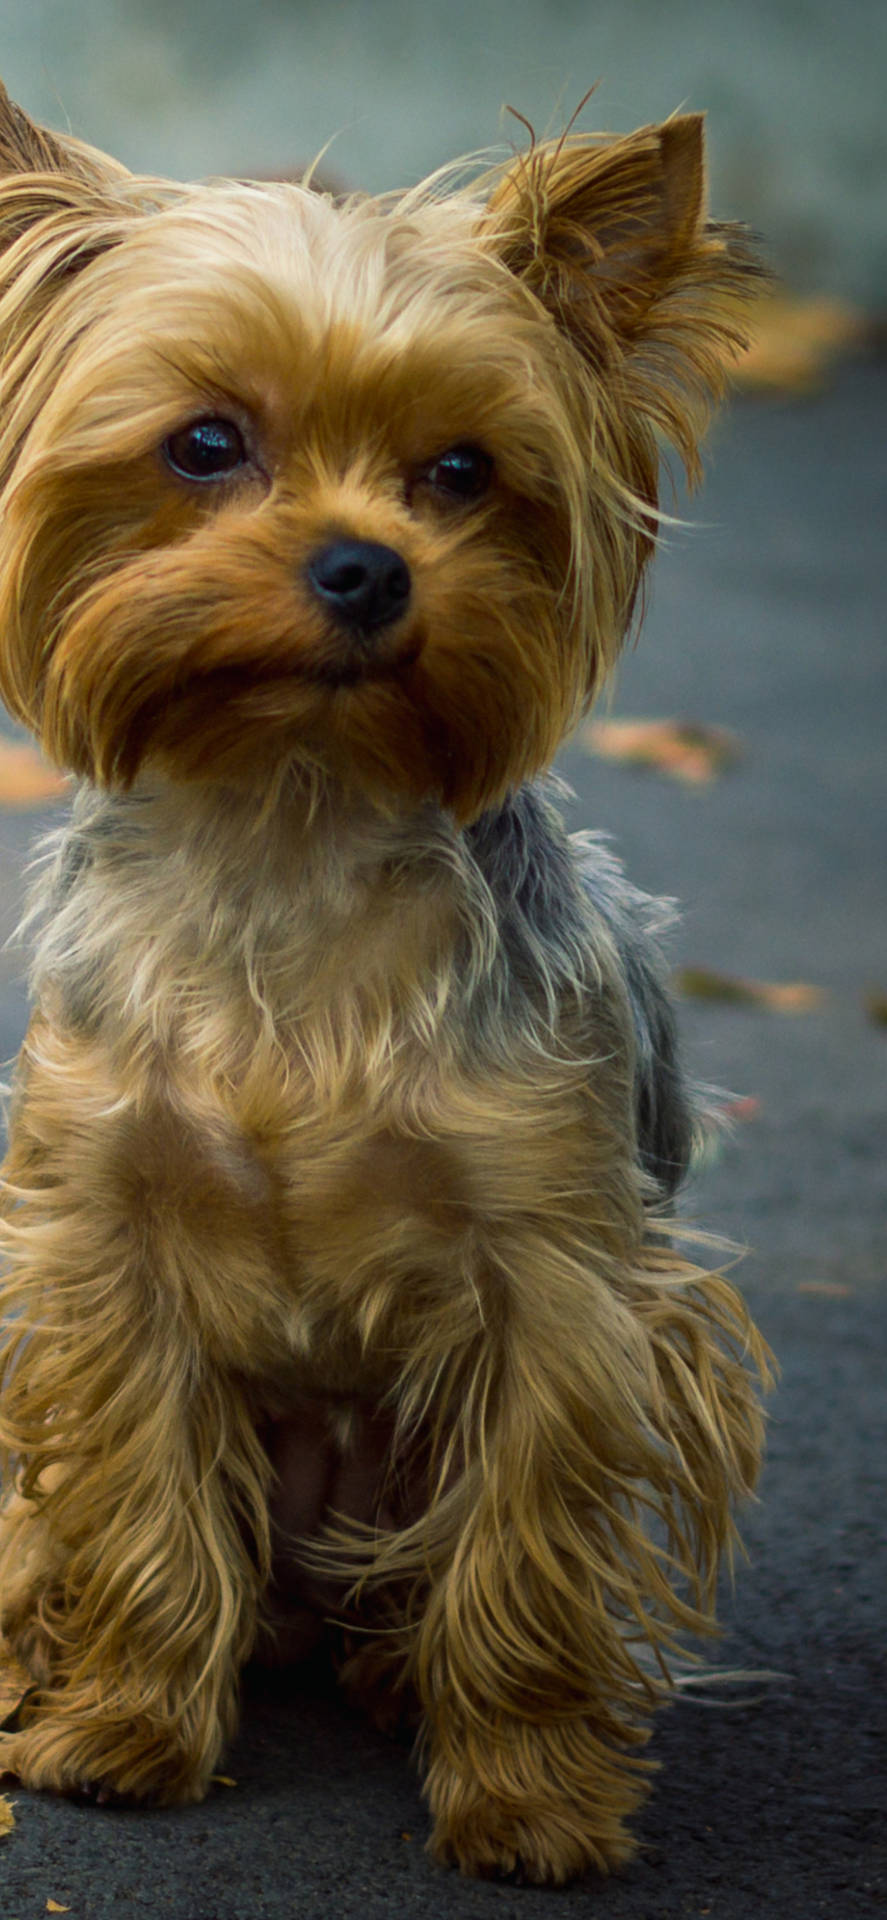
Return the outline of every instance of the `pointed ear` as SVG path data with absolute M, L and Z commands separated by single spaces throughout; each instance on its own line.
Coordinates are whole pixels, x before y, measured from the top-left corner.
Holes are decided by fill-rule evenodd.
M 113 159 L 72 138 L 53 134 L 32 121 L 10 98 L 0 82 L 0 284 L 5 296 L 6 323 L 0 345 L 0 363 L 4 378 L 4 416 L 14 399 L 10 370 L 19 347 L 31 336 L 40 315 L 48 310 L 57 294 L 95 258 L 120 242 L 140 213 L 131 175 Z
M 4 86 L 0 81 L 0 175 L 33 172 L 43 173 L 66 170 L 64 145 L 62 141 L 30 120 L 23 110 L 11 100 Z
M 51 206 L 59 205 L 59 193 L 53 191 L 52 179 L 101 192 L 130 177 L 124 167 L 109 157 L 70 136 L 61 136 L 38 125 L 12 100 L 0 81 L 0 188 L 24 175 L 40 175 L 48 193 Z
M 695 470 L 700 404 L 717 396 L 725 385 L 727 363 L 743 343 L 742 312 L 764 277 L 739 228 L 706 221 L 703 115 L 682 115 L 622 138 L 574 137 L 533 146 L 502 173 L 486 205 L 489 230 L 504 262 L 539 299 L 593 368 L 602 372 L 618 364 L 643 409 L 676 445 L 691 473 Z M 693 421 L 672 406 L 676 390 L 695 400 Z

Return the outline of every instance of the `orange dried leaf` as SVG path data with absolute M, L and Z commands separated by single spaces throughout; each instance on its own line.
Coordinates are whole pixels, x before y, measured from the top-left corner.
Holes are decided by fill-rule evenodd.
M 844 1283 L 820 1281 L 798 1282 L 797 1291 L 802 1294 L 831 1298 L 842 1298 L 849 1297 L 854 1290 Z
M 753 1121 L 759 1118 L 762 1110 L 761 1100 L 752 1096 L 745 1096 L 728 1101 L 724 1103 L 722 1110 L 726 1117 L 743 1122 Z
M 46 1900 L 45 1912 L 57 1914 L 61 1913 L 67 1913 L 71 1911 L 70 1907 L 59 1903 L 50 1898 Z
M 211 1783 L 221 1785 L 228 1788 L 233 1788 L 237 1786 L 237 1781 L 231 1777 L 218 1774 L 214 1774 L 211 1777 Z
M 828 1000 L 825 991 L 820 987 L 804 982 L 775 983 L 756 981 L 699 968 L 683 968 L 674 975 L 674 983 L 677 990 L 684 996 L 787 1013 L 805 1013 L 821 1007 Z
M 68 783 L 65 777 L 47 764 L 37 749 L 28 742 L 11 742 L 0 740 L 0 804 L 9 807 L 36 807 L 60 797 L 67 791 Z
M 0 1795 L 0 1836 L 4 1836 L 13 1830 L 16 1823 L 11 1803 L 5 1795 Z
M 691 784 L 705 784 L 741 757 L 742 749 L 737 737 L 725 729 L 687 720 L 622 719 L 590 722 L 579 737 L 588 750 L 609 759 L 654 769 Z
M 756 1002 L 772 1010 L 790 1013 L 803 1013 L 815 1010 L 826 1004 L 828 997 L 825 990 L 813 984 L 804 982 L 778 983 L 759 983 L 748 983 Z
M 874 330 L 867 316 L 843 300 L 828 296 L 797 297 L 778 291 L 760 303 L 753 318 L 750 346 L 732 370 L 738 385 L 751 390 L 802 394 L 818 389 L 834 361 L 862 348 L 872 338 Z

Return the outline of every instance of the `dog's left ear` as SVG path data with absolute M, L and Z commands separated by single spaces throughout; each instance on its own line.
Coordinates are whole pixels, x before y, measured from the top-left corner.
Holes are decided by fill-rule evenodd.
M 692 475 L 696 467 L 696 448 L 706 406 L 725 386 L 729 362 L 745 342 L 744 309 L 765 276 L 740 228 L 706 220 L 703 115 L 684 115 L 618 139 L 576 136 L 533 145 L 502 172 L 488 200 L 485 227 L 504 262 L 542 302 L 591 367 L 606 374 L 616 361 L 635 401 L 676 446 Z

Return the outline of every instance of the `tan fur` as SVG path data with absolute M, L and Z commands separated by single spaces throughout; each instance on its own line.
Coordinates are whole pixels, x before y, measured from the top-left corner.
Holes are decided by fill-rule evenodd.
M 643 1744 L 679 1632 L 706 1628 L 733 1500 L 754 1484 L 762 1430 L 748 1366 L 766 1369 L 762 1346 L 729 1285 L 679 1258 L 651 1216 L 637 1152 L 626 987 L 605 937 L 586 981 L 564 998 L 545 966 L 519 1014 L 490 897 L 465 851 L 464 827 L 548 762 L 612 664 L 630 620 L 656 526 L 659 432 L 693 464 L 705 397 L 720 389 L 746 262 L 735 236 L 703 223 L 700 123 L 684 119 L 617 141 L 541 145 L 481 186 L 336 207 L 302 188 L 149 183 L 37 129 L 5 101 L 0 209 L 2 683 L 8 702 L 61 764 L 126 798 L 91 831 L 88 871 L 52 880 L 5 1169 L 1 1438 L 15 1483 L 0 1524 L 1 1627 L 41 1689 L 0 1744 L 0 1762 L 33 1787 L 101 1786 L 166 1802 L 200 1797 L 235 1722 L 238 1669 L 254 1645 L 272 1563 L 266 1421 L 316 1405 L 347 1454 L 376 1420 L 386 1458 L 372 1525 L 334 1517 L 296 1553 L 360 1630 L 347 1678 L 368 1699 L 417 1698 L 436 1854 L 472 1872 L 513 1869 L 551 1881 L 628 1856 L 625 1820 L 644 1792 Z M 303 584 L 308 556 L 330 536 L 377 541 L 405 555 L 414 586 L 409 615 L 384 632 L 371 674 L 336 680 L 341 639 Z M 163 466 L 164 437 L 196 417 L 221 414 L 240 425 L 252 458 L 232 482 L 200 492 Z M 491 453 L 496 483 L 470 510 L 436 493 L 428 463 L 462 441 Z

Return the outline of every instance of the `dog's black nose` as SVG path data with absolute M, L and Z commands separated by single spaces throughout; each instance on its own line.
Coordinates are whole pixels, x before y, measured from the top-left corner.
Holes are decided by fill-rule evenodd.
M 308 562 L 307 575 L 312 588 L 335 620 L 341 625 L 366 632 L 391 624 L 406 611 L 411 591 L 410 573 L 405 561 L 397 551 L 380 543 L 341 539 L 316 552 Z

